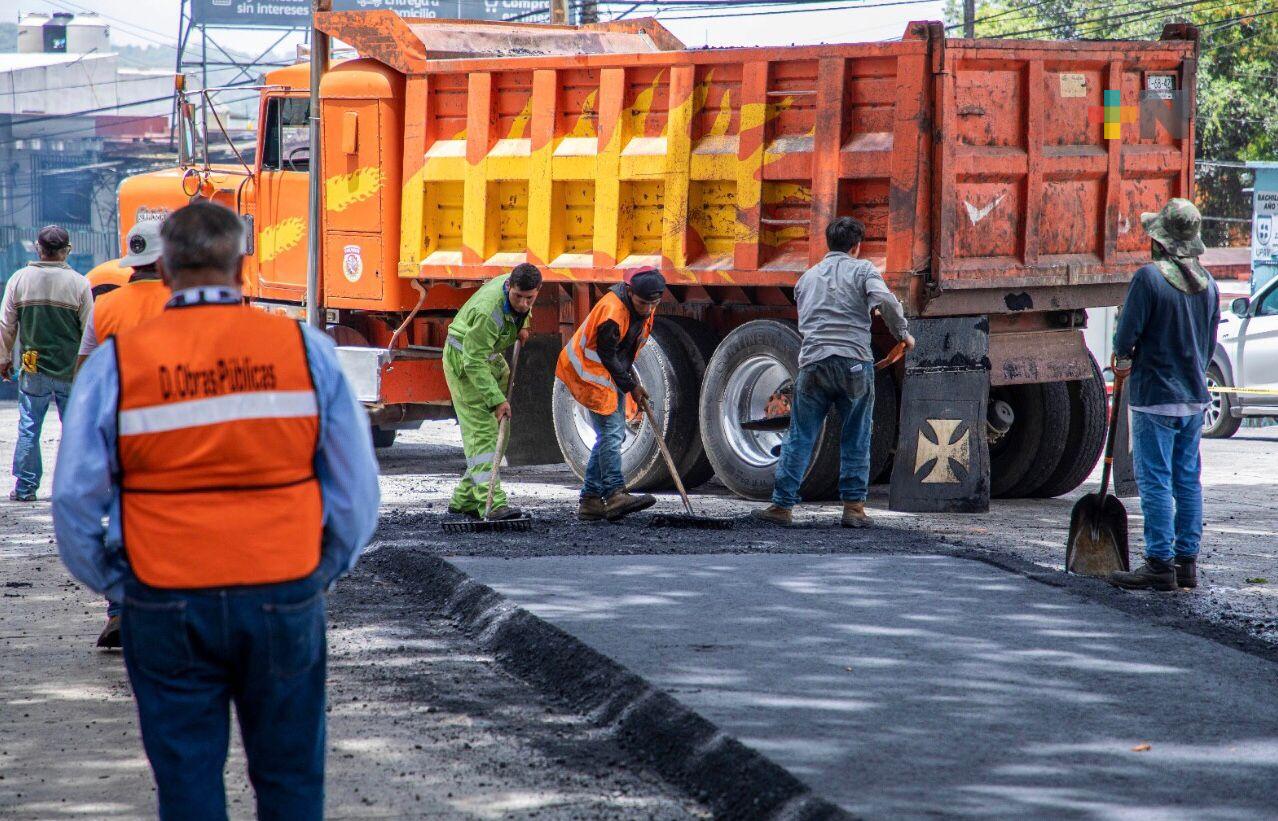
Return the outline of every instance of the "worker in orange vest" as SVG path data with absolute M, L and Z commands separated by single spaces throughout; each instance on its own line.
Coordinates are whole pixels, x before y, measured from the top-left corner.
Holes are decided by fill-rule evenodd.
M 104 341 L 120 331 L 135 327 L 144 321 L 159 315 L 170 297 L 169 287 L 163 282 L 159 269 L 163 247 L 160 232 L 161 223 L 155 219 L 135 224 L 126 237 L 125 245 L 127 253 L 119 261 L 120 266 L 133 268 L 126 285 L 95 296 L 91 321 L 86 325 L 82 338 L 77 361 L 77 370 L 94 350 Z
M 170 296 L 170 290 L 163 281 L 159 270 L 162 247 L 159 220 L 138 222 L 128 233 L 125 243 L 126 254 L 119 261 L 120 266 L 133 268 L 127 284 L 95 296 L 91 320 L 85 325 L 76 365 L 77 372 L 87 358 L 99 345 L 119 332 L 136 326 L 160 314 Z M 118 604 L 108 601 L 107 621 L 95 644 L 98 648 L 115 649 L 120 647 L 120 621 Z
M 621 467 L 621 449 L 626 427 L 625 394 L 631 394 L 637 402 L 648 395 L 632 376 L 632 365 L 651 333 L 657 308 L 665 291 L 665 280 L 657 270 L 643 269 L 633 273 L 605 294 L 571 338 L 558 359 L 556 374 L 580 404 L 589 411 L 596 438 L 585 472 L 578 517 L 586 521 L 608 520 L 616 521 L 631 513 L 646 509 L 656 502 L 649 494 L 635 495 L 627 492 Z
M 64 426 L 54 485 L 53 514 L 60 555 L 72 576 L 121 605 L 123 657 L 137 705 L 142 741 L 155 776 L 161 819 L 225 819 L 224 769 L 234 702 L 260 818 L 319 819 L 323 816 L 326 668 L 324 591 L 353 565 L 377 525 L 377 469 L 366 412 L 355 399 L 337 361 L 334 344 L 322 331 L 244 305 L 241 288 L 242 223 L 235 213 L 210 201 L 198 201 L 171 214 L 162 227 L 164 279 L 174 292 L 161 315 L 102 342 L 78 375 Z

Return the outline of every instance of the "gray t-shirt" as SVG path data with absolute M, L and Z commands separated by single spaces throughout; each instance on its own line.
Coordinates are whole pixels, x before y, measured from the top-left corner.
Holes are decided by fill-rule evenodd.
M 871 342 L 871 312 L 878 307 L 892 335 L 902 340 L 909 331 L 901 305 L 870 262 L 841 252 L 830 252 L 816 265 L 802 275 L 795 287 L 802 344 L 798 366 L 803 367 L 831 356 L 841 356 L 861 361 L 873 361 Z

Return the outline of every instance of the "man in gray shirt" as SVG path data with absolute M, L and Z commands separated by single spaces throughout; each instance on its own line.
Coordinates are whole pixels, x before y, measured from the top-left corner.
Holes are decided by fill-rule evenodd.
M 871 523 L 863 508 L 867 492 L 874 392 L 874 362 L 871 344 L 872 311 L 878 307 L 890 331 L 910 349 L 915 345 L 901 306 L 870 262 L 857 258 L 865 230 L 861 221 L 841 216 L 826 226 L 827 255 L 799 279 L 795 289 L 802 343 L 790 412 L 790 428 L 777 465 L 771 505 L 752 514 L 761 521 L 784 525 L 791 524 L 791 509 L 799 500 L 799 488 L 812 456 L 813 445 L 832 405 L 842 420 L 839 491 L 844 504 L 842 519 L 843 527 L 866 527 Z

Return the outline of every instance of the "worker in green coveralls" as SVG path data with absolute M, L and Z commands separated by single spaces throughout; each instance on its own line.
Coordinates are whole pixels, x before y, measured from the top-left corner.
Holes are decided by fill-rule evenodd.
M 511 407 L 506 395 L 510 371 L 502 353 L 517 341 L 527 339 L 531 311 L 542 283 L 542 274 L 534 264 L 524 263 L 515 267 L 509 275 L 495 278 L 482 286 L 463 306 L 449 325 L 443 357 L 444 372 L 457 419 L 460 425 L 467 467 L 450 501 L 449 512 L 474 518 L 483 517 L 498 441 L 498 422 L 511 416 Z M 493 506 L 488 518 L 495 521 L 521 517 L 521 512 L 508 504 L 506 495 L 498 484 L 493 490 Z

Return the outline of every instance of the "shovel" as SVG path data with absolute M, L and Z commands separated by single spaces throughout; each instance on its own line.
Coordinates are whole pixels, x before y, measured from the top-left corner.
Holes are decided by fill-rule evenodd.
M 1121 406 L 1124 376 L 1115 375 L 1114 389 L 1105 451 L 1101 486 L 1097 493 L 1088 494 L 1079 499 L 1072 510 L 1065 562 L 1067 572 L 1105 578 L 1112 572 L 1129 570 L 1128 522 L 1125 507 L 1117 497 L 1108 493 L 1111 475 L 1118 419 Z
M 673 514 L 655 514 L 650 522 L 650 526 L 695 529 L 730 529 L 733 523 L 733 519 L 696 515 L 692 506 L 675 463 L 669 451 L 648 399 L 644 398 L 638 402 L 656 438 L 661 453 L 687 513 Z M 640 385 L 638 374 L 632 370 L 632 378 Z

